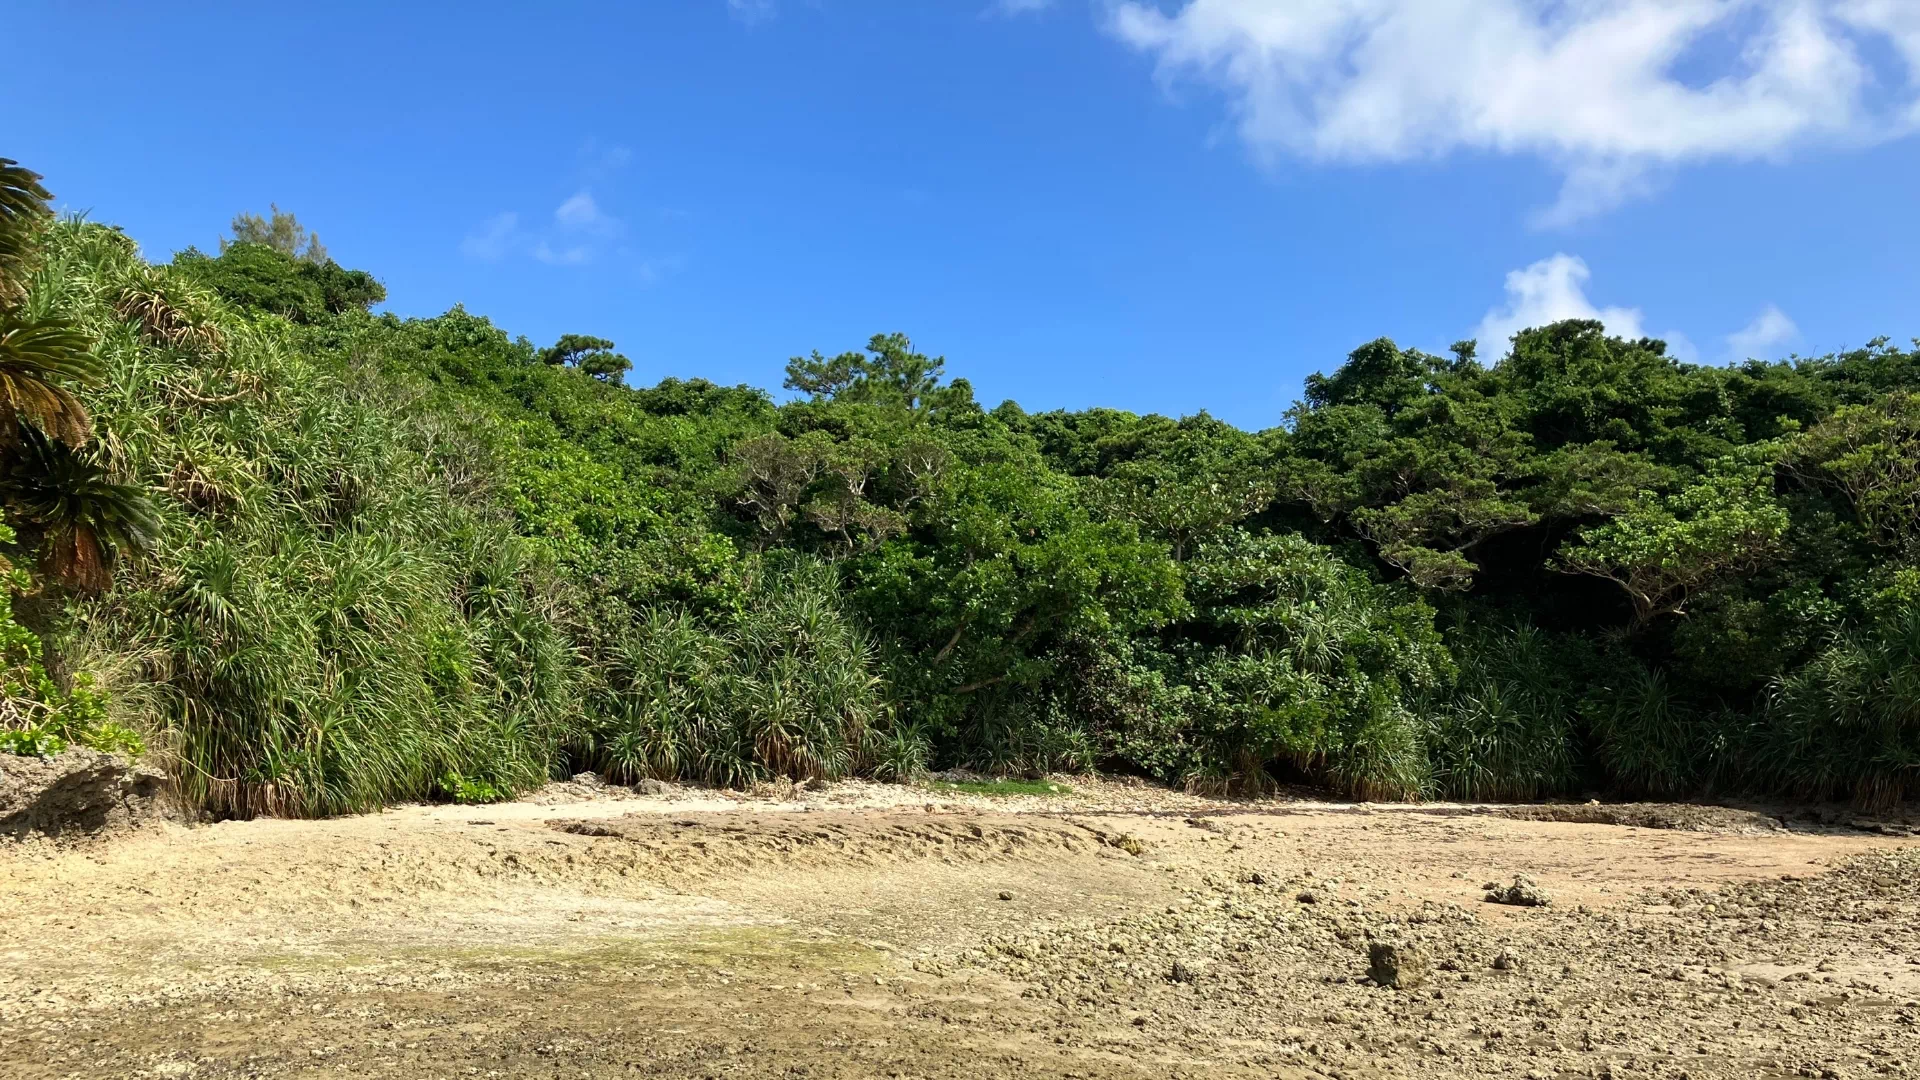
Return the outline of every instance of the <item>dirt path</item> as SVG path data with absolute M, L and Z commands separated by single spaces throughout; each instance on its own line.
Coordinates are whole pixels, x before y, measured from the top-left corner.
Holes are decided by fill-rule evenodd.
M 158 826 L 93 847 L 5 846 L 0 861 L 0 1075 L 8 1077 L 1161 1077 L 1703 1077 L 1920 1075 L 1920 840 L 1855 832 L 1784 831 L 1772 818 L 1724 811 L 1553 810 L 1554 821 L 1463 807 L 1372 808 L 1303 803 L 1214 803 L 1166 792 L 1097 783 L 1062 797 L 994 799 L 859 784 L 759 801 L 694 792 L 625 799 L 565 784 L 532 801 L 489 807 L 412 807 L 355 819 Z M 1432 970 L 1418 988 L 1385 989 L 1367 979 L 1369 943 L 1391 942 Z M 1553 901 L 1543 908 L 1484 903 L 1482 885 L 1529 874 Z M 1600 819 L 1690 826 L 1682 829 L 1596 823 Z

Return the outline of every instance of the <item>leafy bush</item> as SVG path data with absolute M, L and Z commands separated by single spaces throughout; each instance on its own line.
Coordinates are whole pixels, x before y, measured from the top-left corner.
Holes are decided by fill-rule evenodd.
M 476 805 L 499 802 L 511 797 L 511 793 L 485 780 L 465 778 L 454 773 L 446 773 L 439 778 L 437 785 L 449 800 L 459 804 Z
M 577 750 L 585 763 L 616 779 L 684 778 L 734 786 L 772 777 L 838 779 L 863 768 L 906 780 L 924 765 L 924 749 L 908 729 L 889 729 L 889 716 L 868 637 L 844 611 L 831 567 L 805 562 L 778 568 L 766 567 L 736 613 L 701 619 L 686 611 L 650 611 L 615 647 Z
M 1624 664 L 1591 691 L 1583 709 L 1591 718 L 1599 745 L 1598 755 L 1612 783 L 1631 794 L 1667 797 L 1685 794 L 1697 788 L 1710 763 L 1707 752 L 1713 728 L 1694 705 L 1676 691 L 1664 672 L 1636 664 Z
M 45 757 L 56 755 L 66 749 L 67 743 L 63 738 L 42 726 L 27 728 L 15 728 L 0 730 L 0 753 L 8 753 L 22 756 Z
M 1187 640 L 1170 651 L 1166 679 L 1190 690 L 1182 696 L 1186 718 L 1180 741 L 1191 749 L 1182 767 L 1189 786 L 1204 789 L 1261 789 L 1267 786 L 1266 764 L 1281 760 L 1352 795 L 1367 798 L 1412 798 L 1426 787 L 1428 766 L 1418 710 L 1421 697 L 1451 678 L 1452 665 L 1433 622 L 1433 610 L 1399 587 L 1384 585 L 1301 537 L 1236 534 L 1201 547 L 1185 569 L 1195 614 L 1176 630 Z
M 324 321 L 329 316 L 367 308 L 385 300 L 385 288 L 364 271 L 348 270 L 329 260 L 317 262 L 299 258 L 264 244 L 243 242 L 229 245 L 215 258 L 189 248 L 174 258 L 175 271 L 191 280 L 208 286 L 235 304 L 270 312 L 295 322 L 310 324 Z

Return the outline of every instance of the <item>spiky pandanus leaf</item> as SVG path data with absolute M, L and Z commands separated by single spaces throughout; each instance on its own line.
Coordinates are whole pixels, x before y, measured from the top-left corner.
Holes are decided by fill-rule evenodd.
M 149 271 L 123 289 L 114 304 L 114 312 L 124 320 L 137 324 L 143 337 L 155 345 L 199 353 L 219 352 L 225 345 L 225 336 L 217 325 L 191 312 L 170 294 L 158 275 Z
M 37 425 L 55 439 L 76 446 L 88 439 L 91 429 L 90 414 L 78 397 L 58 380 L 68 380 L 88 386 L 100 382 L 105 367 L 94 351 L 94 338 L 73 323 L 57 319 L 41 319 L 28 322 L 0 321 L 0 439 L 11 435 L 29 425 Z
M 52 196 L 39 182 L 41 177 L 10 159 L 0 157 L 0 309 L 12 308 L 25 298 L 28 278 L 37 263 L 37 233 L 51 213 L 48 203 Z
M 23 424 L 20 430 L 20 449 L 9 478 L 9 495 L 23 517 L 41 527 L 45 533 L 42 567 L 44 574 L 82 592 L 103 592 L 111 583 L 111 569 L 117 556 L 143 554 L 155 548 L 163 527 L 144 488 L 113 483 L 102 468 L 63 443 Z

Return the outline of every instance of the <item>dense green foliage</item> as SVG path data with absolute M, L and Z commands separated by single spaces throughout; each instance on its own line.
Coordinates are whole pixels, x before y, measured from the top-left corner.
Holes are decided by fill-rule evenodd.
M 74 589 L 47 627 L 67 668 L 90 672 L 116 722 L 166 750 L 191 795 L 217 812 L 329 813 L 418 796 L 489 801 L 570 769 L 737 784 L 768 778 L 907 777 L 931 765 L 966 765 L 1005 775 L 1101 767 L 1224 792 L 1302 780 L 1363 797 L 1525 798 L 1600 790 L 1656 794 L 1749 791 L 1887 803 L 1912 794 L 1920 771 L 1920 355 L 1879 342 L 1844 356 L 1714 367 L 1676 363 L 1658 341 L 1612 339 L 1590 321 L 1526 330 L 1494 364 L 1464 342 L 1447 358 L 1373 341 L 1307 385 L 1303 401 L 1274 429 L 1250 434 L 1209 418 L 989 408 L 901 335 L 877 335 L 863 351 L 793 360 L 783 405 L 761 390 L 677 379 L 631 388 L 612 341 L 576 334 L 542 349 L 458 308 L 432 320 L 369 314 L 382 292 L 369 276 L 265 242 L 149 266 L 111 229 L 60 224 L 26 303 L 92 335 L 104 381 L 81 394 L 93 417 L 96 483 L 153 494 L 149 517 L 98 518 L 89 534 L 151 558 L 110 560 L 114 589 Z M 49 557 L 35 502 L 15 497 L 16 556 Z

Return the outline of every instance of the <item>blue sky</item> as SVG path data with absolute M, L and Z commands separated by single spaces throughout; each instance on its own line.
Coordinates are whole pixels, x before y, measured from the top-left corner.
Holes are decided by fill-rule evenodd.
M 1308 372 L 1332 368 L 1357 344 L 1381 335 L 1431 349 L 1542 317 L 1596 312 L 1617 329 L 1667 336 L 1700 361 L 1819 352 L 1920 333 L 1920 139 L 1920 3 L 1903 0 L 1124 0 L 654 0 L 648 3 L 129 5 L 26 2 L 11 11 L 0 151 L 45 174 L 61 205 L 125 227 L 154 258 L 191 244 L 211 249 L 236 210 L 293 209 L 343 264 L 373 270 L 401 315 L 433 315 L 458 302 L 542 343 L 568 331 L 610 336 L 635 362 L 634 382 L 689 375 L 777 388 L 787 356 L 855 347 L 874 331 L 905 330 L 992 403 L 1011 396 L 1030 409 L 1103 405 L 1178 415 L 1203 409 L 1249 428 L 1276 423 Z

